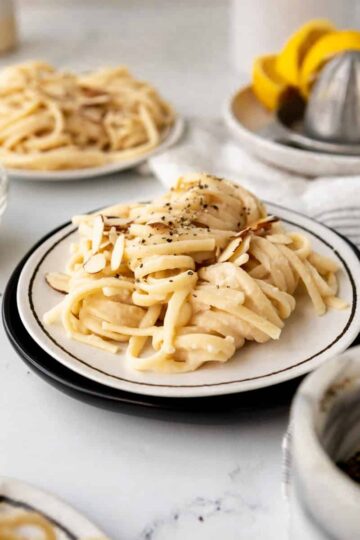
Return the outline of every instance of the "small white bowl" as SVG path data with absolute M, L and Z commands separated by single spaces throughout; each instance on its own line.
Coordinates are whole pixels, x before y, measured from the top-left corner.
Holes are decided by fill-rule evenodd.
M 351 175 L 360 174 L 360 156 L 349 156 L 316 152 L 292 147 L 282 144 L 262 134 L 269 130 L 274 120 L 273 114 L 266 110 L 254 95 L 250 86 L 245 86 L 229 99 L 225 105 L 224 112 L 224 119 L 230 131 L 246 150 L 259 159 L 278 168 L 311 178 L 320 176 Z
M 304 380 L 298 391 L 292 407 L 290 429 L 291 437 L 288 450 L 290 459 L 289 491 L 290 513 L 290 539 L 295 540 L 322 540 L 329 539 L 354 540 L 360 538 L 360 486 L 338 467 L 337 463 L 348 459 L 360 449 L 360 347 L 356 347 L 327 362 Z

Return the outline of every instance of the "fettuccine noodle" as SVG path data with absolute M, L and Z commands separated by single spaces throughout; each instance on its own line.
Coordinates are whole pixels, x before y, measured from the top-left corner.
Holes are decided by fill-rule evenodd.
M 344 308 L 345 304 L 337 296 L 338 285 L 336 275 L 339 266 L 332 260 L 313 252 L 310 241 L 303 234 L 287 232 L 275 217 L 267 215 L 265 207 L 256 197 L 241 187 L 219 178 L 205 174 L 182 176 L 170 191 L 158 199 L 146 204 L 121 204 L 92 215 L 78 216 L 72 221 L 79 226 L 79 241 L 72 246 L 72 253 L 65 272 L 47 275 L 47 280 L 54 288 L 67 293 L 62 302 L 44 316 L 46 325 L 60 319 L 69 337 L 116 354 L 122 342 L 127 342 L 127 360 L 134 369 L 164 372 L 182 372 L 195 370 L 207 361 L 227 362 L 246 341 L 264 342 L 279 339 L 286 320 L 296 308 L 295 294 L 302 282 L 318 315 L 324 314 L 328 307 Z
M 55 529 L 51 523 L 43 516 L 35 512 L 21 512 L 9 515 L 0 515 L 0 540 L 23 540 L 26 538 L 34 538 L 34 534 L 36 533 L 36 539 L 43 540 L 57 540 Z M 24 533 L 25 527 L 28 533 L 25 537 Z M 31 537 L 29 535 L 31 530 Z
M 35 511 L 20 510 L 0 513 L 0 540 L 57 540 L 66 536 L 61 533 L 57 534 L 58 528 L 54 525 L 43 515 Z M 82 540 L 110 540 L 105 537 L 83 537 Z
M 174 113 L 171 108 L 148 83 L 136 80 L 125 67 L 109 68 L 81 75 L 58 71 L 44 62 L 29 62 L 24 64 L 7 67 L 0 72 L 0 163 L 10 168 L 41 170 L 78 169 L 123 161 L 144 154 L 159 145 L 167 131 L 174 121 Z

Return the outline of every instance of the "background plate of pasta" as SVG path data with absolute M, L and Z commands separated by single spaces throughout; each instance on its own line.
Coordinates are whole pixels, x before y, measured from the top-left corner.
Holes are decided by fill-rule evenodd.
M 172 108 L 149 83 L 137 79 L 123 66 L 99 69 L 95 71 L 78 74 L 58 70 L 44 62 L 35 61 L 3 68 L 0 72 L 0 162 L 10 174 L 19 178 L 38 180 L 68 180 L 92 177 L 107 174 L 136 166 L 152 155 L 175 143 L 183 133 L 183 122 L 175 113 Z
M 83 376 L 107 386 L 139 394 L 166 397 L 197 397 L 236 393 L 272 385 L 306 373 L 334 354 L 346 349 L 358 335 L 360 328 L 360 313 L 358 301 L 360 278 L 360 262 L 352 247 L 341 237 L 326 227 L 304 216 L 276 205 L 264 204 L 254 195 L 229 181 L 206 174 L 191 174 L 180 178 L 172 189 L 161 197 L 148 203 L 118 204 L 93 214 L 78 216 L 44 240 L 27 260 L 18 282 L 17 301 L 22 321 L 32 338 L 54 359 Z
M 41 490 L 21 481 L 0 476 L 0 538 L 6 540 L 109 540 L 94 524 L 64 502 Z

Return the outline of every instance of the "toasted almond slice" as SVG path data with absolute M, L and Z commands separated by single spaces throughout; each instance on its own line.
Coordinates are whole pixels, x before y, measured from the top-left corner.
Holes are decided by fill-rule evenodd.
M 222 252 L 218 258 L 218 262 L 224 262 L 231 258 L 231 257 L 236 251 L 240 246 L 243 241 L 242 237 L 237 237 L 230 241 L 230 242 Z
M 106 217 L 105 216 L 104 221 L 106 227 L 115 227 L 121 229 L 126 229 L 130 226 L 129 225 L 134 221 L 128 218 L 110 217 Z
M 239 258 L 246 254 L 249 249 L 251 240 L 254 234 L 252 231 L 248 231 L 246 236 L 242 237 L 237 237 L 232 240 L 223 251 L 218 259 L 218 262 L 224 262 L 228 260 L 237 264 L 239 264 Z M 249 256 L 245 262 L 245 259 L 241 259 L 243 265 L 249 258 Z
M 120 266 L 122 261 L 124 251 L 125 243 L 125 239 L 124 235 L 120 235 L 117 239 L 112 252 L 111 261 L 111 269 L 112 271 L 116 271 Z
M 247 236 L 250 231 L 256 234 L 261 234 L 267 230 L 271 229 L 273 223 L 279 222 L 279 218 L 275 216 L 268 216 L 265 218 L 263 218 L 241 230 L 235 235 L 239 238 Z
M 169 225 L 168 223 L 164 221 L 155 220 L 151 220 L 147 222 L 147 225 L 155 229 L 160 230 L 168 230 L 170 226 Z
M 61 293 L 65 294 L 69 292 L 69 284 L 70 276 L 67 275 L 62 273 L 61 273 L 52 272 L 45 275 L 45 279 L 49 286 L 55 290 Z
M 118 237 L 115 227 L 111 227 L 109 232 L 108 235 L 109 240 L 114 246 Z
M 100 248 L 102 241 L 104 230 L 104 220 L 103 216 L 99 215 L 97 216 L 96 216 L 93 223 L 92 238 L 92 251 L 94 254 L 98 252 Z
M 106 264 L 106 259 L 104 254 L 102 253 L 97 253 L 89 258 L 84 264 L 83 267 L 86 272 L 90 274 L 95 274 L 100 272 L 105 268 Z

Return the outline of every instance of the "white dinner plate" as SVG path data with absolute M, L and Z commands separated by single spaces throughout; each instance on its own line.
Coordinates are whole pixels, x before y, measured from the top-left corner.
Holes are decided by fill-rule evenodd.
M 176 143 L 180 138 L 184 131 L 185 123 L 182 118 L 177 117 L 173 126 L 168 131 L 164 133 L 161 143 L 151 151 L 142 154 L 130 159 L 100 166 L 87 168 L 52 171 L 24 170 L 20 169 L 6 169 L 9 176 L 16 179 L 42 181 L 63 181 L 78 180 L 106 175 L 135 167 L 139 165 L 153 156 L 163 151 Z
M 77 228 L 68 224 L 53 234 L 34 251 L 23 268 L 18 284 L 17 299 L 20 316 L 27 330 L 34 340 L 52 357 L 75 372 L 105 385 L 134 393 L 165 397 L 200 397 L 236 393 L 273 385 L 296 377 L 310 371 L 335 354 L 343 351 L 354 341 L 360 330 L 360 308 L 358 300 L 360 291 L 360 262 L 352 247 L 342 238 L 330 229 L 302 215 L 276 205 L 268 204 L 268 210 L 282 219 L 288 229 L 302 232 L 312 240 L 313 249 L 336 260 L 342 265 L 338 275 L 340 287 L 339 294 L 350 306 L 344 311 L 331 310 L 322 317 L 316 316 L 307 294 L 298 295 L 296 310 L 288 320 L 279 340 L 262 344 L 248 343 L 225 364 L 209 363 L 193 373 L 171 374 L 161 374 L 135 371 L 124 362 L 124 351 L 115 355 L 69 339 L 60 323 L 45 327 L 42 322 L 44 313 L 60 301 L 62 296 L 47 285 L 44 278 L 45 274 L 52 271 L 64 271 L 64 261 L 68 258 L 70 244 L 77 239 Z
M 310 177 L 340 175 L 342 176 L 360 174 L 360 156 L 350 156 L 321 153 L 288 146 L 267 138 L 261 134 L 274 120 L 273 114 L 265 109 L 255 96 L 250 86 L 245 86 L 234 94 L 225 105 L 224 118 L 227 125 L 233 135 L 249 153 L 270 164 L 297 174 Z
M 75 540 L 79 539 L 90 540 L 105 540 L 108 538 L 94 524 L 67 504 L 59 499 L 28 484 L 14 479 L 4 477 L 0 477 L 0 515 L 9 515 L 26 511 L 36 512 L 49 520 L 55 528 L 57 540 Z

